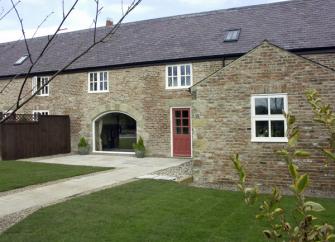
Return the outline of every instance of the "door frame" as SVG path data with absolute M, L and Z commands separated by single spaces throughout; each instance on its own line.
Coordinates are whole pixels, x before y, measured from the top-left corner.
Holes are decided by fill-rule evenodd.
M 190 106 L 172 106 L 174 107 L 170 107 L 170 145 L 171 145 L 170 149 L 171 157 L 175 157 L 173 153 L 173 120 L 173 109 L 189 109 L 190 111 L 190 126 L 191 146 L 191 156 L 185 158 L 193 158 L 193 133 L 192 126 L 193 128 L 192 121 L 192 107 Z M 180 157 L 178 158 L 182 158 L 184 157 Z
M 131 115 L 128 114 L 128 113 L 120 111 L 107 111 L 105 112 L 104 112 L 95 117 L 92 122 L 92 153 L 111 154 L 117 154 L 134 155 L 136 151 L 132 152 L 113 151 L 98 151 L 96 150 L 95 137 L 96 134 L 94 133 L 96 132 L 95 127 L 95 122 L 99 119 L 106 115 L 115 113 L 117 114 L 119 113 L 124 114 L 130 117 L 136 121 L 136 140 L 138 136 L 138 123 L 136 119 Z

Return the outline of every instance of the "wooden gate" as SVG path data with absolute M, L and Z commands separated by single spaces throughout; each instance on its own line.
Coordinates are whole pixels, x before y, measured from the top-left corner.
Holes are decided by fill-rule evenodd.
M 69 116 L 55 116 L 57 115 L 43 116 L 23 115 L 17 114 L 12 118 L 0 125 L 0 154 L 2 160 L 13 160 L 32 157 L 46 156 L 51 155 L 69 153 L 71 152 L 70 127 L 70 120 Z

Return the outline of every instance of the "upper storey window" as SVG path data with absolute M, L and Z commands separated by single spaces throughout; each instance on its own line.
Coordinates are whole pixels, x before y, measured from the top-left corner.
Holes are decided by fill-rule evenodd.
M 47 84 L 49 81 L 49 77 L 33 77 L 32 81 L 33 93 L 37 92 L 36 96 L 49 96 L 49 84 Z
M 104 72 L 92 72 L 88 74 L 88 91 L 89 93 L 100 92 L 107 92 L 109 91 L 108 78 L 108 72 L 106 71 L 102 71 Z
M 170 65 L 166 67 L 166 88 L 169 89 L 174 89 L 187 88 L 191 86 L 192 86 L 192 65 L 190 64 L 180 64 L 178 65 Z

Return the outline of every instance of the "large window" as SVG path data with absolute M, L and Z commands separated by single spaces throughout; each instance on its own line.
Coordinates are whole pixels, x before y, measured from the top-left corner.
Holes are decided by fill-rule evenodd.
M 166 67 L 166 88 L 169 89 L 174 89 L 187 88 L 191 86 L 192 84 L 192 65 L 190 64 L 182 64 L 180 65 L 170 65 Z
M 108 82 L 108 72 L 106 71 L 102 72 L 92 72 L 88 74 L 88 92 L 107 92 L 109 91 Z
M 45 84 L 49 81 L 49 77 L 33 77 L 32 82 L 32 87 L 33 95 L 36 91 L 37 92 L 36 96 L 49 96 L 49 84 L 46 85 Z M 41 86 L 45 85 L 42 89 L 41 87 L 43 87 Z M 39 90 L 40 88 L 41 88 L 41 90 Z
M 252 108 L 251 112 L 252 116 L 252 141 L 257 142 L 287 142 L 288 140 L 286 134 L 287 125 L 284 113 L 287 113 L 288 108 L 287 101 L 287 94 L 273 94 L 271 95 L 256 95 L 252 96 L 251 100 Z

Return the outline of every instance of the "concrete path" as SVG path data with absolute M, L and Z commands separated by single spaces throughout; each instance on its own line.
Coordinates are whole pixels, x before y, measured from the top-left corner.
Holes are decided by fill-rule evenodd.
M 176 166 L 188 161 L 184 159 L 154 158 L 150 158 L 138 159 L 134 157 L 118 156 L 96 155 L 81 156 L 77 155 L 63 156 L 29 159 L 29 161 L 57 164 L 82 165 L 108 167 L 113 167 L 117 168 L 110 171 L 100 172 L 96 174 L 77 177 L 47 185 L 32 188 L 27 190 L 15 192 L 11 194 L 0 196 L 0 219 L 5 216 L 31 208 L 42 207 L 62 201 L 81 194 L 86 194 L 127 182 L 139 176 L 142 176 L 165 168 Z

